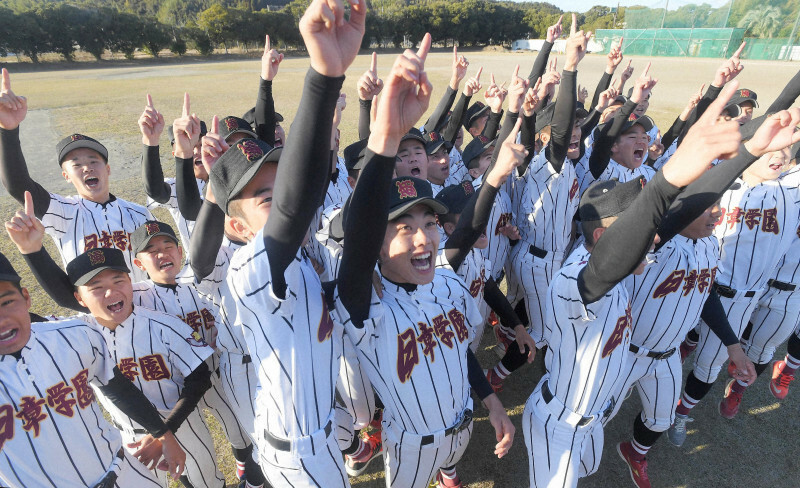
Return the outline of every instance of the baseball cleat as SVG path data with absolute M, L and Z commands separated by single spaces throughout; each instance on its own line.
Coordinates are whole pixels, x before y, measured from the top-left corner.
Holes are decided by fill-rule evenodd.
M 441 472 L 437 472 L 436 482 L 433 486 L 436 488 L 463 488 L 464 486 L 457 475 L 455 479 L 446 479 L 442 476 Z
M 733 386 L 737 380 L 733 379 L 729 380 L 725 389 L 725 394 L 719 405 L 719 411 L 721 416 L 728 419 L 732 419 L 737 415 L 742 398 L 742 393 L 733 390 Z
M 675 422 L 670 427 L 667 432 L 668 439 L 674 446 L 681 447 L 685 441 L 687 434 L 686 424 L 691 422 L 695 419 L 688 417 L 687 415 L 675 414 Z
M 682 365 L 684 363 L 686 358 L 696 349 L 697 343 L 690 345 L 684 340 L 681 344 L 679 348 L 680 358 Z
M 492 388 L 495 393 L 501 392 L 503 388 L 503 380 L 498 376 L 493 368 L 486 372 L 486 377 Z
M 728 363 L 727 372 L 729 378 L 734 378 L 735 376 L 736 366 L 733 362 L 729 361 Z
M 772 374 L 772 378 L 769 384 L 769 390 L 774 397 L 781 400 L 785 399 L 788 393 L 789 384 L 794 380 L 794 375 L 783 374 L 783 370 L 785 366 L 785 360 L 782 360 L 773 362 Z
M 364 472 L 372 460 L 379 456 L 382 451 L 382 444 L 380 434 L 366 433 L 362 435 L 362 441 L 367 447 L 366 452 L 356 458 L 346 455 L 345 467 L 348 475 L 353 477 L 358 476 Z
M 645 457 L 637 455 L 630 442 L 624 442 L 617 445 L 617 451 L 619 455 L 628 466 L 632 481 L 639 488 L 650 488 L 651 486 L 647 472 L 647 461 Z

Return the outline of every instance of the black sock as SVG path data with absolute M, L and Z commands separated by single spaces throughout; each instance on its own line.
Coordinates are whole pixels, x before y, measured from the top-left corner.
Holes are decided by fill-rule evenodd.
M 693 329 L 688 332 L 686 339 L 687 339 L 695 343 L 699 341 L 699 334 L 696 329 Z
M 687 395 L 693 399 L 699 401 L 711 390 L 713 383 L 705 383 L 696 378 L 692 370 L 687 377 L 686 384 L 684 390 Z
M 656 432 L 646 427 L 642 419 L 642 412 L 634 419 L 633 434 L 633 439 L 642 446 L 652 447 L 658 439 L 664 432 Z

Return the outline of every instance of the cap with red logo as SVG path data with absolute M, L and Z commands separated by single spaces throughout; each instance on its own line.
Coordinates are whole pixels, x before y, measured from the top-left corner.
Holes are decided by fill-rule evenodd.
M 106 162 L 108 161 L 108 151 L 105 146 L 98 141 L 90 137 L 80 134 L 73 134 L 66 137 L 57 144 L 58 163 L 61 164 L 70 151 L 81 148 L 86 148 L 94 150 L 101 155 Z
M 283 148 L 274 148 L 265 142 L 255 139 L 242 139 L 231 146 L 217 161 L 214 165 L 209 176 L 214 190 L 214 195 L 220 208 L 229 215 L 229 204 L 244 188 L 252 179 L 266 162 L 278 162 Z
M 165 236 L 170 238 L 178 245 L 180 245 L 178 238 L 170 225 L 159 221 L 149 220 L 138 227 L 130 236 L 131 249 L 135 255 L 144 250 L 148 245 L 151 239 L 157 236 Z
M 459 184 L 447 186 L 436 195 L 435 199 L 448 208 L 450 213 L 457 214 L 461 214 L 466 206 L 469 200 L 476 192 L 471 182 L 465 181 Z
M 104 270 L 111 269 L 129 273 L 130 271 L 126 263 L 122 251 L 115 248 L 97 248 L 86 251 L 67 264 L 66 270 L 70 281 L 74 286 L 86 285 L 92 278 Z
M 444 140 L 440 132 L 430 131 L 432 132 L 426 132 L 423 136 L 426 142 L 426 154 L 431 155 L 438 151 L 440 148 L 444 146 L 445 150 L 449 152 L 452 148 L 452 144 L 448 141 Z
M 725 109 L 731 117 L 737 117 L 740 113 L 739 107 L 744 103 L 748 102 L 752 103 L 754 108 L 758 108 L 757 95 L 754 91 L 745 88 L 737 90 L 726 105 Z
M 471 169 L 479 167 L 480 156 L 488 149 L 494 146 L 496 140 L 490 140 L 486 137 L 482 135 L 478 135 L 465 147 L 462 154 L 462 158 L 467 168 Z
M 233 116 L 228 116 L 219 121 L 219 132 L 223 139 L 227 141 L 230 136 L 239 133 L 244 134 L 249 138 L 256 138 L 258 137 L 253 130 L 250 124 L 245 120 L 241 118 Z
M 437 214 L 446 214 L 449 210 L 444 204 L 434 199 L 430 183 L 422 179 L 411 177 L 402 177 L 393 179 L 390 187 L 389 216 L 389 220 L 395 220 L 416 205 L 423 204 L 428 206 Z

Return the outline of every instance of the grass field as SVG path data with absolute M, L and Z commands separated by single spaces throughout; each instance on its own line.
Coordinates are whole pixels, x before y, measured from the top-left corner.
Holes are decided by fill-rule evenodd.
M 136 122 L 144 106 L 145 94 L 149 92 L 169 123 L 180 114 L 183 91 L 192 97 L 192 110 L 208 121 L 212 115 L 240 115 L 254 104 L 258 80 L 259 60 L 227 61 L 218 57 L 200 62 L 145 63 L 124 67 L 87 66 L 71 69 L 15 73 L 14 64 L 8 64 L 15 93 L 28 96 L 31 113 L 22 128 L 23 144 L 31 174 L 50 190 L 67 193 L 73 191 L 60 176 L 55 159 L 56 140 L 72 132 L 81 132 L 105 142 L 111 151 L 112 193 L 143 204 L 145 199 L 140 174 L 141 145 Z M 797 391 L 781 402 L 776 402 L 767 391 L 765 378 L 760 378 L 745 396 L 739 416 L 733 420 L 722 419 L 717 412 L 717 403 L 722 394 L 722 380 L 693 412 L 694 419 L 686 444 L 678 450 L 662 439 L 650 453 L 650 476 L 654 487 L 732 486 L 753 488 L 796 485 L 800 470 L 797 434 L 800 430 Z M 500 397 L 518 429 L 514 447 L 503 461 L 492 457 L 494 437 L 483 409 L 478 408 L 473 440 L 459 468 L 460 477 L 473 488 L 514 488 L 528 486 L 527 458 L 521 428 L 521 414 L 527 397 L 543 372 L 540 358 L 533 365 L 522 369 L 509 378 Z M 719 60 L 656 58 L 650 73 L 660 80 L 653 93 L 649 113 L 665 131 L 693 92 L 712 79 Z M 640 404 L 635 393 L 607 429 L 603 462 L 598 473 L 580 482 L 580 487 L 603 487 L 632 486 L 626 467 L 614 452 L 616 443 L 628 439 Z M 764 108 L 798 69 L 797 64 L 745 60 L 745 70 L 739 77 L 741 85 L 757 92 Z M 286 59 L 273 85 L 277 109 L 289 122 L 297 111 L 301 85 L 308 63 L 304 58 Z M 535 53 L 465 52 L 471 63 L 470 75 L 483 65 L 485 83 L 489 73 L 494 72 L 499 82 L 508 77 L 517 62 L 524 74 L 530 69 Z M 357 107 L 355 81 L 369 65 L 369 55 L 358 56 L 350 70 L 344 89 L 349 101 L 342 126 L 342 147 L 356 139 Z M 33 295 L 35 312 L 52 313 L 53 307 L 32 280 L 8 239 L 0 239 L 0 249 L 17 265 Z M 450 52 L 434 52 L 428 57 L 427 70 L 434 84 L 433 108 L 449 78 Z M 604 67 L 604 57 L 588 55 L 579 67 L 579 83 L 589 88 L 590 97 Z M 367 474 L 353 480 L 354 487 L 369 488 L 383 486 L 381 468 L 376 461 Z M 18 205 L 6 195 L 0 198 L 0 217 L 9 218 Z M 233 482 L 229 448 L 218 448 L 229 482 Z M 161 149 L 167 175 L 173 173 L 166 136 Z M 379 72 L 386 73 L 396 54 L 379 55 Z M 484 366 L 493 365 L 497 359 L 493 352 L 483 349 L 478 356 Z M 635 58 L 636 76 L 648 59 Z M 157 213 L 158 218 L 169 219 L 167 213 Z

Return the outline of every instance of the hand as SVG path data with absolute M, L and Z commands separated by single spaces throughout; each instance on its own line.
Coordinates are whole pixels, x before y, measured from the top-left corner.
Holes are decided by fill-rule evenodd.
M 542 81 L 541 77 L 537 79 L 536 84 L 532 87 L 530 87 L 526 93 L 526 95 L 522 105 L 523 114 L 527 117 L 532 116 L 540 104 L 540 100 L 538 94 Z
M 500 148 L 495 165 L 487 175 L 485 182 L 498 189 L 512 173 L 523 161 L 525 157 L 528 153 L 524 146 L 516 143 L 517 137 L 521 127 L 522 117 L 518 117 L 514 127 Z
M 644 70 L 638 79 L 636 80 L 630 100 L 637 103 L 645 100 L 650 93 L 652 89 L 657 83 L 658 80 L 649 76 L 649 71 L 651 64 L 649 61 Z
M 527 91 L 529 82 L 527 78 L 522 78 L 518 76 L 520 66 L 516 65 L 512 75 L 508 91 L 508 97 L 509 103 L 508 108 L 509 112 L 515 113 L 519 113 Z
M 182 112 L 182 116 L 173 122 L 173 132 L 175 139 L 175 156 L 184 159 L 189 159 L 194 157 L 194 148 L 199 140 L 201 131 L 201 126 L 199 118 L 194 114 L 190 112 L 190 99 L 188 93 L 185 93 Z
M 219 118 L 215 115 L 212 119 L 211 127 L 207 134 L 202 139 L 201 160 L 206 171 L 209 176 L 214 165 L 221 155 L 225 153 L 230 147 L 226 141 L 219 135 Z
M 721 66 L 717 70 L 714 78 L 713 85 L 719 88 L 723 87 L 724 85 L 737 77 L 744 67 L 741 63 L 740 56 L 747 42 L 742 42 L 742 43 L 731 58 L 723 62 Z
M 24 210 L 18 210 L 14 216 L 10 220 L 5 223 L 6 230 L 11 240 L 17 247 L 20 253 L 25 254 L 31 254 L 41 250 L 45 232 L 45 228 L 39 219 L 35 216 L 32 196 L 29 191 L 24 191 Z
M 266 35 L 264 52 L 263 52 L 261 60 L 261 78 L 267 81 L 272 81 L 277 74 L 280 64 L 284 58 L 284 55 L 276 50 L 271 48 L 271 43 L 269 35 Z
M 745 146 L 752 155 L 759 157 L 767 153 L 781 150 L 794 144 L 800 141 L 800 133 L 797 129 L 798 124 L 800 124 L 800 108 L 794 107 L 789 109 L 773 114 L 766 118 L 750 140 L 745 143 Z
M 157 110 L 154 107 L 151 95 L 147 93 L 146 98 L 146 106 L 142 114 L 138 120 L 138 124 L 142 135 L 142 141 L 144 145 L 151 146 L 158 146 L 160 136 L 163 131 L 165 123 L 163 115 Z
M 346 93 L 341 92 L 337 100 L 333 121 L 334 132 L 341 122 L 342 117 L 342 113 L 345 109 L 347 105 L 346 100 Z
M 702 84 L 698 92 L 693 95 L 689 100 L 686 106 L 679 116 L 680 120 L 687 121 L 692 112 L 698 104 L 702 98 L 705 86 L 705 84 Z
M 2 68 L 2 78 L 0 82 L 0 128 L 8 130 L 16 129 L 25 118 L 27 113 L 27 101 L 25 97 L 15 95 L 11 88 L 11 83 L 10 76 L 6 68 Z
M 139 448 L 133 455 L 137 459 L 149 469 L 155 469 L 161 459 L 163 450 L 161 441 L 148 434 L 141 438 L 136 442 L 127 444 L 129 448 Z
M 344 8 L 342 0 L 313 0 L 300 20 L 299 27 L 311 61 L 311 67 L 320 74 L 330 77 L 338 77 L 342 76 L 355 58 L 359 50 L 365 29 L 366 6 L 364 0 L 347 0 L 350 4 L 350 20 L 344 20 Z
M 173 479 L 178 480 L 183 473 L 185 468 L 186 454 L 180 446 L 174 436 L 173 433 L 168 431 L 160 440 L 163 447 L 163 456 L 169 467 L 168 471 L 171 475 Z
M 426 33 L 417 52 L 407 50 L 397 58 L 386 81 L 385 91 L 378 107 L 376 119 L 367 146 L 376 154 L 394 157 L 402 137 L 424 113 L 427 109 L 432 92 L 432 86 L 424 69 L 424 63 L 431 46 L 431 35 Z
M 466 75 L 469 63 L 463 55 L 459 56 L 457 51 L 457 47 L 453 46 L 453 52 L 452 73 L 449 87 L 454 90 L 457 90 L 461 80 L 463 80 Z
M 515 429 L 504 408 L 497 395 L 493 393 L 482 401 L 489 411 L 489 421 L 495 430 L 497 443 L 495 447 L 494 453 L 498 458 L 502 458 L 507 454 L 513 443 Z
M 602 113 L 619 94 L 616 88 L 612 87 L 607 88 L 609 89 L 602 91 L 598 99 L 598 103 L 594 110 Z
M 653 141 L 648 150 L 648 158 L 652 160 L 657 159 L 664 154 L 665 148 L 661 142 L 661 135 L 659 131 L 657 139 Z
M 714 159 L 729 159 L 737 155 L 741 139 L 738 123 L 734 121 L 717 120 L 725 106 L 738 88 L 738 82 L 734 80 L 725 87 L 717 98 L 689 130 L 680 146 L 661 170 L 666 180 L 675 186 L 682 187 L 691 183 L 705 171 Z
M 555 92 L 555 86 L 560 84 L 561 75 L 554 69 L 552 70 L 548 70 L 541 79 L 541 83 L 538 94 L 539 100 L 549 100 Z
M 583 30 L 577 30 L 577 19 L 576 14 L 572 14 L 572 22 L 570 32 L 570 36 L 567 40 L 566 47 L 566 53 L 567 59 L 564 67 L 565 71 L 575 71 L 579 62 L 585 57 L 588 42 L 591 37 L 591 32 L 584 33 Z
M 493 73 L 490 75 L 491 83 L 484 93 L 484 98 L 487 104 L 490 108 L 491 112 L 496 113 L 500 113 L 502 110 L 502 106 L 509 91 L 505 89 L 504 84 L 500 86 L 497 85 Z
M 482 86 L 480 82 L 480 78 L 482 71 L 483 67 L 480 67 L 475 77 L 469 79 L 465 84 L 463 92 L 464 95 L 470 97 L 472 96 L 480 90 Z
M 537 349 L 535 340 L 528 333 L 524 325 L 520 324 L 514 327 L 515 335 L 515 339 L 518 345 L 520 352 L 524 354 L 526 345 L 529 349 L 527 363 L 531 363 L 534 361 Z
M 619 93 L 622 93 L 624 87 L 628 79 L 632 76 L 634 69 L 632 66 L 632 60 L 630 60 L 627 66 L 623 71 L 615 87 Z
M 519 232 L 518 227 L 510 224 L 507 224 L 499 229 L 499 233 L 505 236 L 511 240 L 519 240 L 521 237 Z
M 548 27 L 547 32 L 546 38 L 547 42 L 552 43 L 561 36 L 562 32 L 562 24 L 563 16 L 562 14 L 556 24 Z
M 757 375 L 753 364 L 744 352 L 740 344 L 737 343 L 727 347 L 730 360 L 736 367 L 733 373 L 733 378 L 741 381 L 749 385 L 756 380 Z
M 618 66 L 623 61 L 622 48 L 623 41 L 624 37 L 621 37 L 618 44 L 616 46 L 612 46 L 607 56 L 607 66 L 605 72 L 609 74 L 613 74 Z
M 577 90 L 577 100 L 580 104 L 584 104 L 586 100 L 588 97 L 588 92 L 587 88 L 580 85 L 578 85 Z
M 377 53 L 373 52 L 370 68 L 358 79 L 357 87 L 359 95 L 359 99 L 366 100 L 371 100 L 383 90 L 384 82 L 377 76 Z

